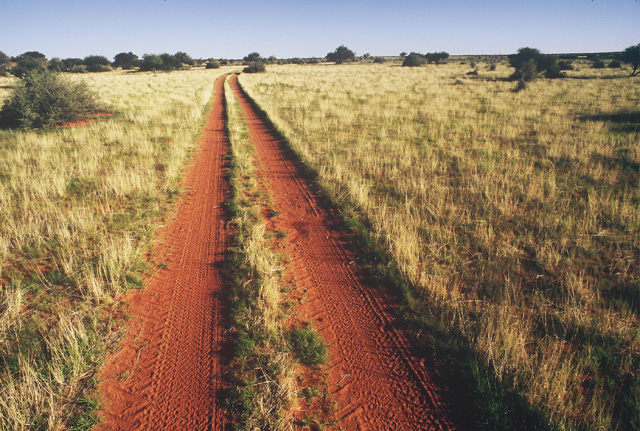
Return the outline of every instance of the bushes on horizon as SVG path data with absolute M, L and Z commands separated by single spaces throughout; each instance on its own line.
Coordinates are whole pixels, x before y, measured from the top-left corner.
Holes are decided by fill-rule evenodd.
M 84 58 L 83 62 L 89 72 L 105 72 L 111 70 L 110 65 L 111 63 L 105 56 L 92 55 Z
M 249 63 L 243 70 L 243 72 L 248 73 L 261 73 L 266 71 L 266 68 L 264 63 L 260 61 L 256 61 L 256 62 Z
M 556 57 L 551 55 L 545 55 L 535 48 L 525 47 L 519 49 L 517 54 L 509 55 L 509 60 L 510 66 L 516 69 L 511 78 L 524 83 L 532 81 L 537 78 L 539 73 L 544 73 L 545 77 L 550 78 L 557 78 L 564 77 Z M 519 87 L 524 88 L 523 83 Z
M 220 63 L 216 60 L 212 59 L 207 62 L 205 68 L 208 69 L 215 69 L 220 68 Z
M 424 65 L 427 61 L 423 54 L 412 52 L 410 54 L 405 56 L 403 62 L 402 61 L 402 66 L 407 67 L 416 67 Z
M 327 61 L 334 62 L 337 64 L 341 64 L 348 61 L 353 61 L 355 58 L 355 53 L 344 45 L 340 45 L 335 51 L 328 53 L 326 57 Z
M 10 65 L 10 61 L 11 61 L 10 57 L 4 53 L 5 52 L 0 51 L 0 76 L 4 76 L 8 75 L 8 70 Z
M 114 57 L 114 61 L 111 66 L 115 68 L 120 68 L 124 70 L 128 70 L 132 69 L 138 65 L 139 61 L 138 56 L 130 52 L 127 53 L 123 52 L 118 54 Z
M 96 93 L 90 91 L 84 82 L 73 82 L 59 74 L 46 70 L 39 69 L 27 72 L 20 80 L 9 97 L 5 100 L 0 111 L 0 126 L 5 127 L 37 128 L 42 127 L 50 127 L 74 121 L 86 119 L 90 114 L 100 112 L 101 108 Z

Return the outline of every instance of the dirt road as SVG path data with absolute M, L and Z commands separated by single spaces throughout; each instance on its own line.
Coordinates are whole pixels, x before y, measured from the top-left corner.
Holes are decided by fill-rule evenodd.
M 118 351 L 109 358 L 101 375 L 101 394 L 105 401 L 101 430 L 223 430 L 224 418 L 220 397 L 223 386 L 222 372 L 224 361 L 222 356 L 224 303 L 222 267 L 227 244 L 222 206 L 226 190 L 223 174 L 223 155 L 228 147 L 224 127 L 223 84 L 225 76 L 217 80 L 209 117 L 199 144 L 199 152 L 193 157 L 183 183 L 187 191 L 174 219 L 160 230 L 156 251 L 161 268 L 144 290 L 131 293 L 128 298 L 130 319 L 127 324 L 127 334 Z
M 453 429 L 447 410 L 440 400 L 439 390 L 432 384 L 427 366 L 411 355 L 408 341 L 400 331 L 396 329 L 390 311 L 394 306 L 392 296 L 383 286 L 372 285 L 364 276 L 357 263 L 357 256 L 349 249 L 344 231 L 340 229 L 335 209 L 315 195 L 311 182 L 306 179 L 300 164 L 279 138 L 260 117 L 240 88 L 235 75 L 230 81 L 243 109 L 261 173 L 273 198 L 273 209 L 281 214 L 275 220 L 277 227 L 287 233 L 285 254 L 291 262 L 286 277 L 295 281 L 296 290 L 301 296 L 297 312 L 303 321 L 311 321 L 322 337 L 330 346 L 330 368 L 328 372 L 329 390 L 338 402 L 337 429 L 352 430 L 440 430 Z

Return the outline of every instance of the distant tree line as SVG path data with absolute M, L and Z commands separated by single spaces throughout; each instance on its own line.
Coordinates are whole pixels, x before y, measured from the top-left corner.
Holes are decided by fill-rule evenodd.
M 415 52 L 411 52 L 408 56 L 404 51 L 401 55 L 403 59 L 402 66 L 409 67 L 416 67 L 421 66 L 427 63 L 441 64 L 446 63 L 450 55 L 446 52 L 438 52 L 423 54 Z
M 117 68 L 128 70 L 138 69 L 142 71 L 165 70 L 165 71 L 182 69 L 205 64 L 210 60 L 195 60 L 185 52 L 178 52 L 174 54 L 163 53 L 158 55 L 154 54 L 145 54 L 141 59 L 135 54 L 131 52 L 123 52 L 116 55 L 112 61 L 103 56 L 91 55 L 84 58 L 67 58 L 63 59 L 55 58 L 48 60 L 44 54 L 36 51 L 29 51 L 14 57 L 10 57 L 0 51 L 0 75 L 12 74 L 18 77 L 24 76 L 30 70 L 49 70 L 55 72 L 83 73 L 88 72 L 105 72 Z

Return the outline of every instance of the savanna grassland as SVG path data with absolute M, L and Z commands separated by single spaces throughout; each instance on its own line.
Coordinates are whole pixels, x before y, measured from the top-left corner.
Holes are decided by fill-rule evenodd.
M 240 82 L 305 161 L 318 173 L 321 183 L 354 224 L 365 226 L 377 246 L 389 254 L 400 273 L 419 294 L 408 303 L 427 327 L 416 334 L 444 361 L 439 350 L 457 338 L 471 357 L 468 373 L 474 374 L 476 402 L 484 411 L 477 420 L 489 428 L 532 424 L 559 429 L 637 429 L 640 425 L 640 147 L 640 95 L 637 81 L 624 70 L 595 70 L 582 63 L 564 79 L 539 79 L 518 93 L 507 78 L 514 70 L 499 62 L 495 70 L 481 62 L 473 75 L 469 63 L 454 60 L 447 64 L 413 68 L 367 64 L 270 67 L 266 74 L 241 75 Z M 500 403 L 500 398 L 519 399 L 524 411 Z
M 144 258 L 156 227 L 180 191 L 178 183 L 188 157 L 193 151 L 207 111 L 214 80 L 227 71 L 218 69 L 153 74 L 114 72 L 70 77 L 86 81 L 90 88 L 98 92 L 100 100 L 115 116 L 80 127 L 65 127 L 58 129 L 0 131 L 0 429 L 89 429 L 97 420 L 91 413 L 97 406 L 94 377 L 104 358 L 105 351 L 121 337 L 119 318 L 122 312 L 116 298 L 127 289 L 141 287 L 144 274 L 154 271 Z M 0 78 L 0 99 L 7 97 L 14 82 L 12 78 Z

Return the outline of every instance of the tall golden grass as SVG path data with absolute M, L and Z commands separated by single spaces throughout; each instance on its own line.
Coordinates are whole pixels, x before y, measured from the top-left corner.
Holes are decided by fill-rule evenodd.
M 332 197 L 370 220 L 374 235 L 392 255 L 405 277 L 413 283 L 444 322 L 464 335 L 475 352 L 503 385 L 515 389 L 555 427 L 570 429 L 632 429 L 640 426 L 640 343 L 639 328 L 640 298 L 640 149 L 638 80 L 629 78 L 627 71 L 594 70 L 581 63 L 566 79 L 533 81 L 525 91 L 513 92 L 514 84 L 506 79 L 512 71 L 503 61 L 494 71 L 480 63 L 477 75 L 468 75 L 471 66 L 454 60 L 448 64 L 405 69 L 391 65 L 291 66 L 271 67 L 266 74 L 241 75 L 241 83 L 318 175 Z
M 68 427 L 88 427 L 96 419 L 86 412 L 96 407 L 94 378 L 108 344 L 114 342 L 109 307 L 124 289 L 141 286 L 141 276 L 145 269 L 142 251 L 150 242 L 161 215 L 179 189 L 177 183 L 190 153 L 196 149 L 196 137 L 202 125 L 215 79 L 226 72 L 222 69 L 178 72 L 163 74 L 115 72 L 77 76 L 98 92 L 102 101 L 116 112 L 116 116 L 81 127 L 52 130 L 0 131 L 0 395 L 0 429 L 62 429 Z M 12 79 L 0 78 L 0 99 L 8 95 Z

